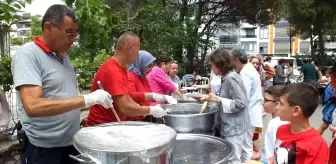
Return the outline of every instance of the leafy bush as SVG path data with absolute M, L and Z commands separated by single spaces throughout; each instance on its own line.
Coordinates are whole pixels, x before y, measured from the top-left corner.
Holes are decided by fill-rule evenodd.
M 19 46 L 23 44 L 24 43 L 22 38 L 11 38 L 11 44 L 15 46 Z
M 77 58 L 74 57 L 71 61 L 76 71 L 78 83 L 80 90 L 86 90 L 90 89 L 92 82 L 93 79 L 96 72 L 100 66 L 102 64 L 110 57 L 110 53 L 105 50 L 100 50 L 96 56 L 94 57 L 93 62 L 90 58 L 91 56 L 90 52 L 86 52 L 85 55 L 86 57 L 81 56 Z M 71 54 L 69 55 L 73 56 L 75 55 Z
M 0 85 L 3 91 L 6 92 L 10 91 L 13 84 L 13 80 L 11 70 L 11 64 L 12 58 L 10 56 L 6 55 L 4 55 L 4 56 L 0 58 Z

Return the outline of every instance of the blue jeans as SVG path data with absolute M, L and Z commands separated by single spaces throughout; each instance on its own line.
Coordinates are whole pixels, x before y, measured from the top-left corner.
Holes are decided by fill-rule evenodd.
M 38 147 L 32 144 L 28 141 L 28 142 L 23 153 L 21 154 L 20 158 L 21 164 L 79 164 L 78 162 L 70 158 L 69 155 L 77 155 L 79 154 L 77 150 L 72 146 L 65 147 L 47 148 Z

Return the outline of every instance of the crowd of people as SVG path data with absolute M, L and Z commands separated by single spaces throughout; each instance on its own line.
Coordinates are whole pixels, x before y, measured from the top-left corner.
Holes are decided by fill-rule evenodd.
M 132 32 L 125 32 L 118 39 L 113 56 L 102 64 L 96 73 L 92 82 L 91 93 L 84 95 L 79 95 L 75 72 L 66 53 L 75 41 L 78 34 L 78 24 L 73 10 L 64 5 L 51 5 L 42 19 L 42 34 L 31 42 L 24 45 L 19 48 L 12 62 L 12 71 L 14 83 L 17 92 L 20 120 L 22 124 L 24 135 L 19 137 L 22 147 L 21 164 L 49 163 L 54 164 L 64 164 L 77 163 L 68 156 L 78 154 L 72 143 L 72 137 L 79 130 L 80 108 L 90 108 L 89 114 L 85 126 L 91 126 L 118 121 L 111 109 L 115 109 L 121 121 L 147 121 L 151 122 L 168 114 L 160 105 L 166 103 L 172 95 L 182 98 L 186 97 L 179 88 L 181 81 L 177 75 L 178 69 L 178 64 L 173 62 L 172 58 L 165 56 L 156 57 L 148 51 L 140 50 L 140 38 Z M 233 152 L 229 157 L 227 163 L 234 164 L 262 162 L 272 164 L 324 164 L 328 162 L 329 149 L 327 144 L 318 131 L 311 127 L 309 123 L 309 117 L 313 114 L 319 103 L 319 93 L 311 79 L 319 74 L 309 74 L 312 70 L 311 65 L 304 65 L 302 70 L 305 83 L 287 84 L 286 79 L 291 75 L 284 71 L 286 61 L 280 60 L 278 66 L 272 67 L 269 56 L 264 61 L 262 56 L 249 56 L 243 49 L 236 49 L 230 52 L 221 47 L 207 56 L 212 72 L 209 84 L 205 85 L 193 84 L 195 88 L 209 89 L 209 93 L 194 98 L 200 101 L 209 101 L 218 104 L 220 110 L 216 118 L 214 127 L 215 135 L 229 141 L 233 146 Z M 272 118 L 265 132 L 264 149 L 253 143 L 262 135 L 263 119 L 264 112 L 271 114 Z M 329 97 L 334 94 L 336 87 L 332 82 L 329 91 Z M 336 72 L 334 68 L 330 73 L 332 80 Z M 330 118 L 328 124 L 333 124 L 336 119 Z

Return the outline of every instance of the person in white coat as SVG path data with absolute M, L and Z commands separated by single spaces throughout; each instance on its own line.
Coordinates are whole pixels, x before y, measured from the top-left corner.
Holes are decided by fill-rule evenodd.
M 221 84 L 221 76 L 219 75 L 215 75 L 212 70 L 211 72 L 210 79 L 210 80 L 209 84 L 203 85 L 194 85 L 192 86 L 198 89 L 209 89 L 211 93 L 213 93 L 217 95 L 219 95 Z
M 247 63 L 248 61 L 248 56 L 243 49 L 235 49 L 232 52 L 231 51 L 235 68 L 235 69 L 240 75 L 243 80 L 244 85 L 247 93 L 248 103 L 248 111 L 250 122 L 250 124 L 246 130 L 247 131 L 245 141 L 243 145 L 243 150 L 241 158 L 242 158 L 242 161 L 247 161 L 251 159 L 253 155 L 253 143 L 252 139 L 256 128 L 260 129 L 263 127 L 262 116 L 263 108 L 262 103 L 263 105 L 263 99 L 261 83 L 260 76 L 256 69 L 255 69 L 251 63 Z

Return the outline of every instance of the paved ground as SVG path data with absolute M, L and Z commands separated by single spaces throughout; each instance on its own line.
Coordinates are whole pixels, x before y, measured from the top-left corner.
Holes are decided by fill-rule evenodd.
M 310 122 L 313 127 L 317 129 L 321 125 L 322 121 L 322 108 L 320 105 L 319 108 L 318 108 L 310 119 Z M 324 133 L 323 136 L 325 140 L 326 140 L 329 145 L 331 141 L 332 139 L 332 138 L 330 130 L 327 129 Z

